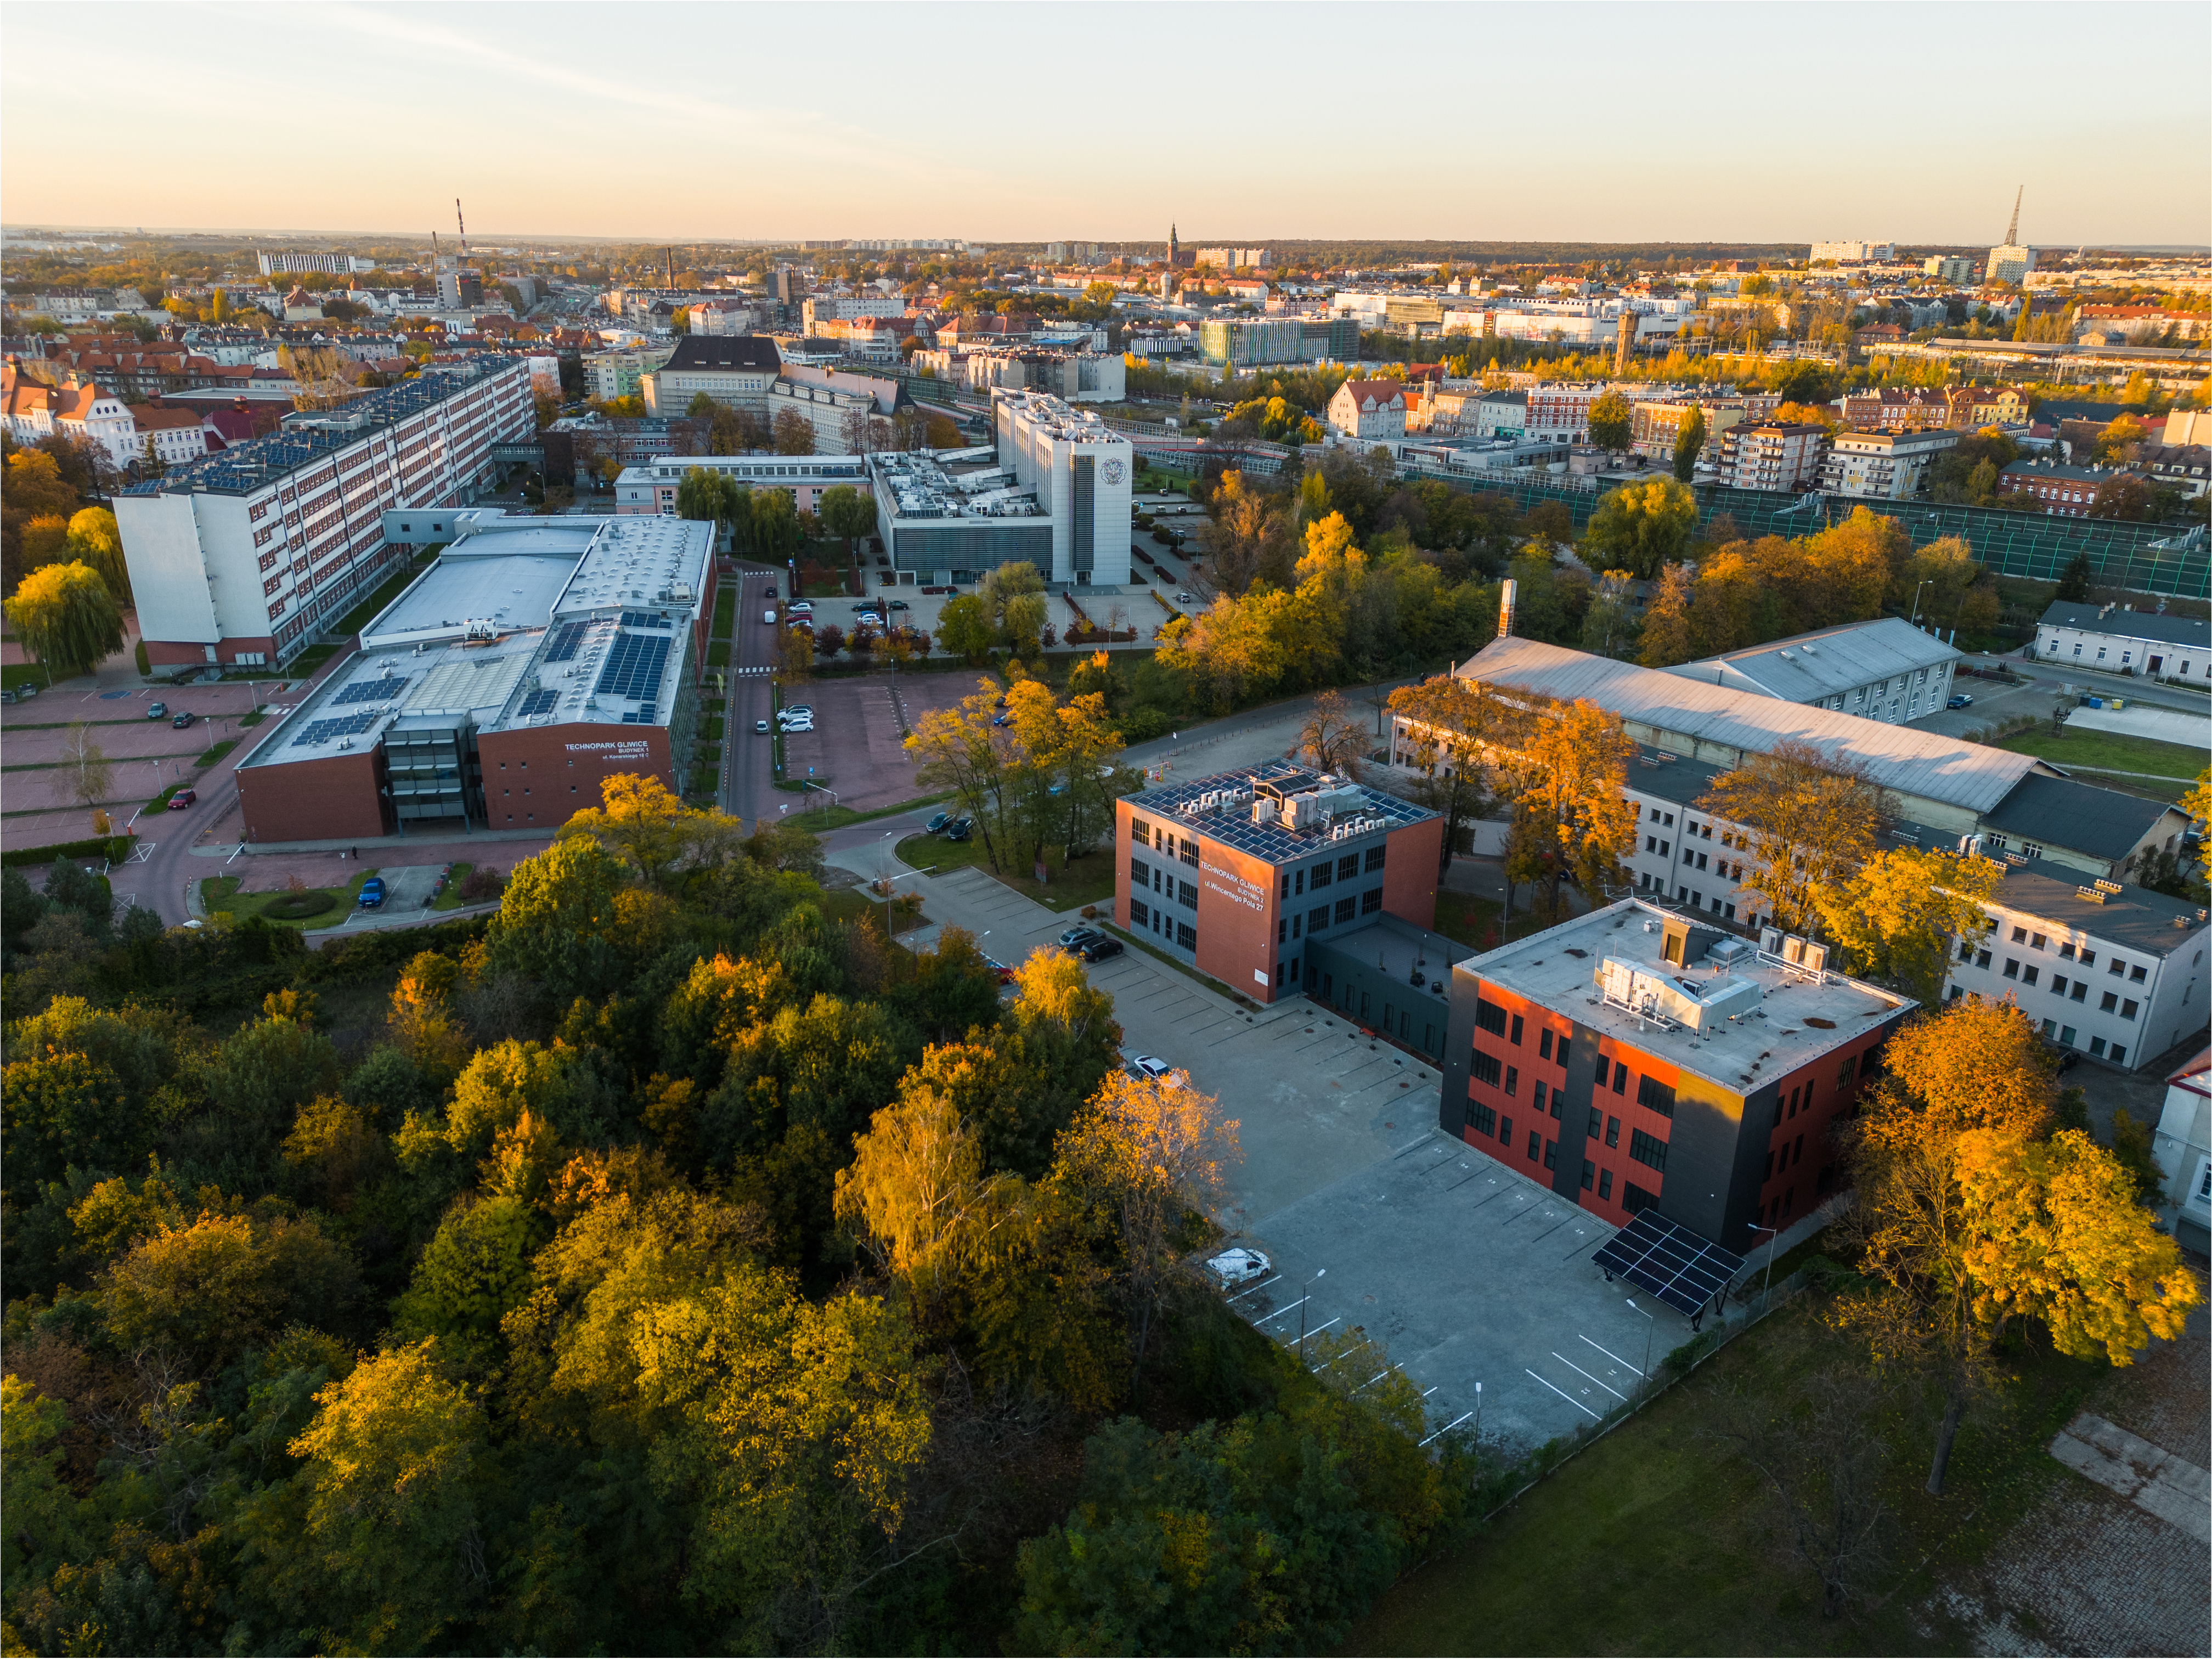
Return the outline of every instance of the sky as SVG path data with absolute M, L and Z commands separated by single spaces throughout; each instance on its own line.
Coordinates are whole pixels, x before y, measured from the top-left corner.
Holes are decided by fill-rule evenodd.
M 2021 239 L 2034 245 L 2212 243 L 2212 9 L 2197 3 L 1998 4 L 108 4 L 15 0 L 0 11 L 0 219 L 9 224 L 443 234 L 461 198 L 475 241 L 565 235 L 679 240 L 879 237 L 1103 240 L 1265 241 L 1270 238 L 1800 241 L 1850 237 L 1972 246 L 1997 242 L 2022 184 Z

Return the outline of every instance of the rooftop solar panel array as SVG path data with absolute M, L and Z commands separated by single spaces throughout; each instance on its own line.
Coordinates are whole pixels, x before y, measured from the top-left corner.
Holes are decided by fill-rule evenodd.
M 409 684 L 410 676 L 380 676 L 356 682 L 341 689 L 331 700 L 332 705 L 351 704 L 369 702 L 387 702 L 396 699 L 402 690 Z
M 537 690 L 526 694 L 518 711 L 519 717 L 526 718 L 551 712 L 556 708 L 560 699 L 560 692 L 556 690 Z
M 595 686 L 596 695 L 633 698 L 650 705 L 656 702 L 672 641 L 665 636 L 618 633 L 614 640 Z
M 674 624 L 672 620 L 653 613 L 625 611 L 620 614 L 619 625 L 624 628 L 637 628 L 665 630 L 672 629 Z
M 1624 1278 L 1686 1316 L 1693 1317 L 1703 1312 L 1743 1268 L 1744 1259 L 1662 1216 L 1656 1209 L 1645 1208 L 1595 1253 L 1595 1261 L 1611 1277 Z
M 384 716 L 380 708 L 364 712 L 314 721 L 293 740 L 294 746 L 316 744 L 337 737 L 358 734 L 372 729 Z
M 573 660 L 590 628 L 591 623 L 573 622 L 562 624 L 554 630 L 544 660 L 549 664 Z
M 1196 833 L 1274 865 L 1290 862 L 1334 846 L 1324 829 L 1291 830 L 1279 822 L 1262 825 L 1253 821 L 1249 800 L 1231 810 L 1184 813 L 1182 807 L 1214 791 L 1248 790 L 1254 778 L 1289 793 L 1315 787 L 1322 775 L 1293 763 L 1275 759 L 1239 771 L 1206 775 L 1147 790 L 1127 798 L 1133 811 L 1194 828 Z M 1430 810 L 1372 789 L 1365 789 L 1365 804 L 1358 815 L 1387 831 L 1438 816 Z

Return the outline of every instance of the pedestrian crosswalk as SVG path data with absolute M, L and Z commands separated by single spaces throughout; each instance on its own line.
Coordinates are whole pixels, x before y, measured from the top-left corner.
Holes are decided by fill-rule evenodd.
M 743 665 L 733 667 L 727 672 L 735 676 L 751 675 L 764 675 L 772 672 L 771 666 L 767 665 Z

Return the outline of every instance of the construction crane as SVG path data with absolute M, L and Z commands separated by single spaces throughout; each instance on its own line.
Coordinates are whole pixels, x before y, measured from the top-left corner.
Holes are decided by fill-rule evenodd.
M 2007 231 L 2003 246 L 2009 247 L 2017 246 L 2017 233 L 2021 199 L 2024 196 L 2024 184 L 2016 194 L 2015 204 Z

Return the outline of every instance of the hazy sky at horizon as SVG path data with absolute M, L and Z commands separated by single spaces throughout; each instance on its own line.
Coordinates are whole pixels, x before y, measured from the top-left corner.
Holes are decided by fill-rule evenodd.
M 1283 238 L 1782 241 L 1855 236 L 1970 245 L 1996 241 L 2023 182 L 2022 240 L 2045 245 L 2212 242 L 2212 9 L 2196 3 L 2020 4 L 888 5 L 58 4 L 18 0 L 0 13 L 0 217 L 9 223 L 443 234 L 461 197 L 475 237 L 1159 239 L 1173 220 L 1188 241 Z

